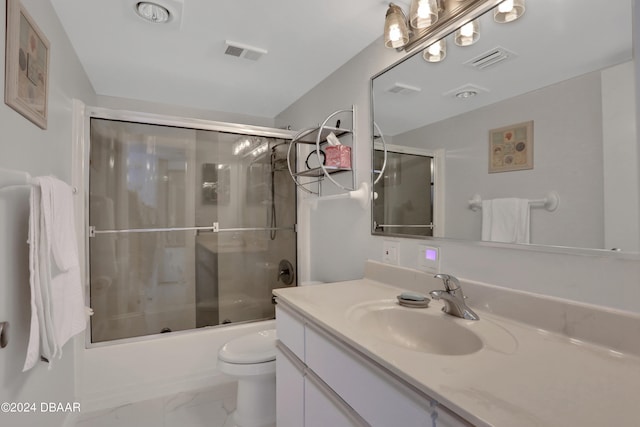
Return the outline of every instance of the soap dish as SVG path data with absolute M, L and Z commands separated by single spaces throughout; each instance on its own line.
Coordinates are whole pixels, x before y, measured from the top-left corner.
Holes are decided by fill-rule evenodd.
M 411 308 L 427 308 L 431 299 L 425 297 L 421 295 L 411 293 L 403 293 L 397 296 L 398 302 L 399 305 Z

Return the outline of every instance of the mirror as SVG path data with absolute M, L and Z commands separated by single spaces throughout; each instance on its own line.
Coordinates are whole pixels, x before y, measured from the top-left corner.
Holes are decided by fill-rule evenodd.
M 427 63 L 419 51 L 372 79 L 372 107 L 375 125 L 380 131 L 374 132 L 374 160 L 383 140 L 389 148 L 442 153 L 441 164 L 435 163 L 434 180 L 413 191 L 416 201 L 432 191 L 433 236 L 472 241 L 500 241 L 487 236 L 483 230 L 483 217 L 491 219 L 482 209 L 483 201 L 508 198 L 529 200 L 529 244 L 638 252 L 640 239 L 638 231 L 638 145 L 636 135 L 635 74 L 632 56 L 632 0 L 613 0 L 599 7 L 586 7 L 581 0 L 538 0 L 526 2 L 526 13 L 518 20 L 506 24 L 494 22 L 492 10 L 479 18 L 479 40 L 471 46 L 461 47 L 454 44 L 452 34 L 446 37 L 447 51 L 443 62 Z M 390 161 L 384 177 L 374 187 L 374 191 L 385 194 L 372 203 L 372 234 L 424 237 L 411 228 L 385 227 L 375 213 L 390 210 L 395 191 L 406 191 L 404 183 L 393 186 L 384 186 L 395 172 Z M 400 221 L 403 215 L 398 214 L 392 219 Z M 559 202 L 554 210 L 552 198 Z

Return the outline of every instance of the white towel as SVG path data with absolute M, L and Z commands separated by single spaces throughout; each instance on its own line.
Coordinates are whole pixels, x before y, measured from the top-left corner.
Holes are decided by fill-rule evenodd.
M 33 368 L 41 355 L 51 363 L 53 357 L 61 357 L 64 344 L 72 337 L 86 328 L 86 319 L 80 272 L 73 212 L 73 200 L 71 187 L 53 177 L 42 177 L 33 179 L 30 201 L 31 212 L 29 222 L 31 309 L 30 339 L 23 371 Z
M 483 200 L 482 205 L 482 241 L 488 241 L 514 243 L 530 243 L 530 211 L 529 204 L 527 199 L 508 198 L 503 199 Z

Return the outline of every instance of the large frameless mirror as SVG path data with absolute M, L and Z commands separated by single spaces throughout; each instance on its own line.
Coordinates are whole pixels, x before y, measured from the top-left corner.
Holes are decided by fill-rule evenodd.
M 530 201 L 529 244 L 638 252 L 640 239 L 638 231 L 638 148 L 636 132 L 635 75 L 632 47 L 632 0 L 613 0 L 602 8 L 585 7 L 580 0 L 539 0 L 526 2 L 526 14 L 510 23 L 496 23 L 493 10 L 480 17 L 476 28 L 479 38 L 470 46 L 457 46 L 453 32 L 445 38 L 446 50 L 440 62 L 428 62 L 428 47 L 372 79 L 372 107 L 375 125 L 373 159 L 378 162 L 381 136 L 389 148 L 441 153 L 441 161 L 432 164 L 434 180 L 423 180 L 419 187 L 411 180 L 397 181 L 402 172 L 394 168 L 403 163 L 390 161 L 374 189 L 385 196 L 372 201 L 372 234 L 428 237 L 418 225 L 426 226 L 437 237 L 475 241 L 493 241 L 483 234 L 483 201 L 512 198 Z M 429 200 L 432 216 L 412 217 L 402 204 L 393 202 L 401 194 L 409 193 L 423 204 L 425 194 L 432 194 Z M 395 211 L 394 217 L 381 219 L 379 212 Z

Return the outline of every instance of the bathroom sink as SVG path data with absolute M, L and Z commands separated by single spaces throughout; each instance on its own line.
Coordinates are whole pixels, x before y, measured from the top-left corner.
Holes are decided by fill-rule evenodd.
M 460 323 L 465 322 L 442 313 L 438 308 L 410 308 L 402 307 L 391 301 L 358 304 L 346 313 L 350 321 L 368 335 L 389 344 L 420 352 L 444 355 L 462 355 L 469 354 L 479 351 L 483 346 L 483 342 L 478 335 Z

